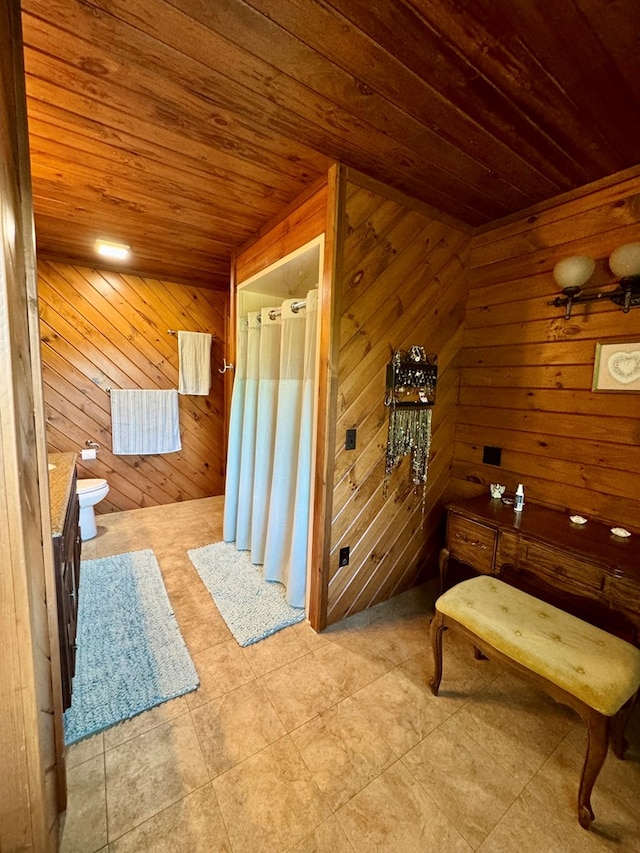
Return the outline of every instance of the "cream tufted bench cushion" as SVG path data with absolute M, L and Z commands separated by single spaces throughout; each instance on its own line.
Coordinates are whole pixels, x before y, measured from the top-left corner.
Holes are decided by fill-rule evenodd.
M 588 729 L 588 746 L 578 794 L 578 817 L 581 825 L 587 829 L 594 818 L 590 802 L 590 794 L 607 753 L 610 733 L 616 755 L 622 759 L 624 751 L 624 729 L 640 687 L 640 649 L 580 619 L 490 576 L 482 575 L 456 585 L 439 597 L 431 627 L 431 636 L 434 658 L 434 675 L 430 682 L 433 693 L 437 696 L 442 676 L 442 632 L 445 627 L 460 630 L 486 655 L 522 677 L 529 678 L 557 700 L 574 708 L 584 720 Z
M 483 575 L 452 587 L 438 599 L 436 609 L 463 624 L 477 636 L 513 660 L 554 683 L 604 715 L 613 716 L 638 689 L 640 682 L 640 650 L 626 642 L 568 613 L 550 605 L 501 581 Z

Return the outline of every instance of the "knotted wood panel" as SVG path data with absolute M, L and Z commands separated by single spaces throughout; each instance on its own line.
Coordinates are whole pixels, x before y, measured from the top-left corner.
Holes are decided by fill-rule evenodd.
M 639 531 L 637 481 L 640 470 L 640 395 L 636 392 L 597 392 L 591 391 L 596 344 L 623 340 L 640 342 L 640 311 L 633 309 L 626 314 L 608 300 L 575 305 L 568 321 L 563 310 L 547 303 L 560 293 L 552 274 L 553 266 L 564 257 L 581 254 L 595 258 L 597 268 L 585 288 L 606 292 L 616 285 L 607 260 L 613 249 L 624 243 L 640 240 L 638 217 L 640 193 L 640 169 L 635 168 L 595 185 L 588 186 L 487 229 L 473 238 L 464 348 L 460 354 L 461 372 L 460 398 L 451 494 L 463 496 L 486 490 L 490 482 L 503 482 L 510 491 L 523 481 L 529 499 Z M 502 447 L 501 468 L 481 463 L 484 445 Z
M 224 385 L 219 371 L 225 350 L 226 294 L 204 288 L 41 260 L 38 269 L 39 304 L 48 449 L 52 451 L 79 451 L 89 439 L 101 445 L 97 459 L 78 463 L 78 477 L 104 477 L 110 484 L 109 496 L 96 507 L 98 512 L 117 511 L 223 494 L 226 447 Z M 172 454 L 137 456 L 112 455 L 109 388 L 177 389 L 179 368 L 177 337 L 168 333 L 168 329 L 213 333 L 210 396 L 179 395 L 181 451 Z
M 453 447 L 458 384 L 457 352 L 462 343 L 462 325 L 466 292 L 464 265 L 469 241 L 468 236 L 416 209 L 400 196 L 381 194 L 352 178 L 347 184 L 343 242 L 343 264 L 339 287 L 342 316 L 339 331 L 337 418 L 327 618 L 329 624 L 411 587 L 433 569 L 440 544 L 439 528 L 443 510 L 442 499 L 448 480 Z M 408 460 L 404 460 L 389 482 L 386 498 L 383 490 L 389 409 L 384 406 L 386 366 L 395 351 L 416 344 L 424 346 L 427 352 L 438 354 L 439 372 L 437 401 L 434 409 L 431 461 L 425 498 L 411 483 Z M 357 450 L 344 450 L 346 429 L 357 429 Z M 350 547 L 350 565 L 339 567 L 339 550 Z

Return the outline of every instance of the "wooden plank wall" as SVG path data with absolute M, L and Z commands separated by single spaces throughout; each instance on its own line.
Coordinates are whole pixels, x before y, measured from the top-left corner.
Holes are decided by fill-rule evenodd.
M 101 448 L 97 460 L 78 464 L 78 477 L 105 477 L 110 485 L 109 496 L 96 507 L 98 512 L 117 511 L 223 494 L 226 447 L 224 381 L 218 370 L 222 365 L 226 342 L 227 294 L 204 288 L 43 260 L 38 264 L 38 283 L 48 447 L 50 451 L 78 451 L 87 439 L 98 442 Z M 116 456 L 112 454 L 110 402 L 106 388 L 176 389 L 178 380 L 177 336 L 168 334 L 168 329 L 211 332 L 215 337 L 212 347 L 212 387 L 209 397 L 179 395 L 182 450 L 173 454 L 138 456 Z
M 307 243 L 324 232 L 326 226 L 327 176 L 325 175 L 306 192 L 280 213 L 277 218 L 264 228 L 238 252 L 234 264 L 235 269 L 234 274 L 235 281 L 240 284 Z
M 612 250 L 621 244 L 640 240 L 640 167 L 514 217 L 474 238 L 471 258 L 470 291 L 465 318 L 465 344 L 461 354 L 461 382 L 451 496 L 464 496 L 484 491 L 488 483 L 498 481 L 513 489 L 521 480 L 530 499 L 602 519 L 640 532 L 638 513 L 638 475 L 640 471 L 640 393 L 595 393 L 591 391 L 595 344 L 625 338 L 640 341 L 640 310 L 634 308 L 626 315 L 609 301 L 575 306 L 570 320 L 563 319 L 564 311 L 546 303 L 560 292 L 551 275 L 556 261 L 575 254 L 587 254 L 597 261 L 596 271 L 589 285 L 605 287 L 614 283 L 606 262 Z M 501 469 L 481 464 L 483 444 L 503 447 Z
M 402 199 L 388 197 L 351 179 L 347 182 L 341 281 L 335 283 L 340 292 L 342 318 L 339 330 L 338 394 L 327 620 L 330 624 L 413 586 L 421 574 L 433 568 L 440 545 L 439 529 L 443 511 L 442 498 L 449 480 L 454 437 L 458 382 L 456 356 L 462 344 L 466 278 L 465 272 L 470 236 L 422 211 L 413 209 Z M 438 355 L 439 375 L 436 405 L 433 414 L 433 440 L 424 516 L 422 512 L 422 492 L 414 494 L 406 459 L 391 478 L 387 499 L 383 494 L 388 412 L 384 405 L 386 365 L 396 349 L 406 349 L 415 343 Z M 357 450 L 344 450 L 345 430 L 357 428 Z M 350 565 L 340 569 L 338 551 L 349 545 Z

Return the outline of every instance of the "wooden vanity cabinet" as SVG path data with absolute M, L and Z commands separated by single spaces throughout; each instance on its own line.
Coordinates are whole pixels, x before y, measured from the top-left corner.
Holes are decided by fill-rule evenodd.
M 61 531 L 53 536 L 53 543 L 58 609 L 58 623 L 63 701 L 63 711 L 71 705 L 72 681 L 75 670 L 77 615 L 80 577 L 81 543 L 79 525 L 79 505 L 76 488 L 76 475 L 74 471 L 64 520 Z
M 441 553 L 440 568 L 442 590 L 469 574 L 491 574 L 640 646 L 640 537 L 633 535 L 625 540 L 614 536 L 607 525 L 592 519 L 584 525 L 573 524 L 567 513 L 526 502 L 523 512 L 518 513 L 498 499 L 481 496 L 448 506 L 446 544 Z

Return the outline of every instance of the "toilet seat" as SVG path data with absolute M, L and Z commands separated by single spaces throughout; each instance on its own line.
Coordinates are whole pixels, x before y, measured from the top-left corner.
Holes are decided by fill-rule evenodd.
M 92 492 L 97 491 L 103 488 L 107 485 L 106 479 L 98 478 L 92 479 L 81 479 L 77 481 L 77 490 L 78 494 L 88 494 Z

